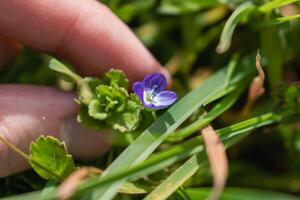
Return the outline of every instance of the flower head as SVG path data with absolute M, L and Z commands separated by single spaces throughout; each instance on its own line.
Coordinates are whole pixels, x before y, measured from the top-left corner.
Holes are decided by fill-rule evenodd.
M 133 86 L 133 90 L 140 100 L 145 107 L 155 110 L 166 108 L 175 102 L 177 98 L 177 94 L 172 91 L 164 91 L 166 87 L 167 83 L 166 79 L 163 74 L 158 73 L 154 73 L 146 76 L 142 82 L 135 82 Z

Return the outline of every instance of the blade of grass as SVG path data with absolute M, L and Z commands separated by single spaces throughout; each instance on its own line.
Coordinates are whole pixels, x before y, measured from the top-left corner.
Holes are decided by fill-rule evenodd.
M 298 15 L 294 15 L 282 17 L 276 18 L 275 21 L 277 23 L 282 23 L 286 22 L 300 18 L 300 14 L 296 14 Z
M 213 95 L 227 88 L 225 85 L 219 83 L 224 83 L 227 79 L 227 71 L 225 67 L 217 72 L 199 87 L 188 94 L 180 100 L 168 110 L 146 130 L 128 147 L 118 157 L 107 169 L 100 178 L 99 180 L 110 176 L 110 174 L 116 173 L 122 169 L 126 170 L 136 164 L 143 162 L 174 130 L 194 112 L 209 98 Z M 108 200 L 113 198 L 116 194 L 118 189 L 126 179 L 115 182 L 114 184 L 113 184 L 97 188 L 96 190 L 90 198 L 100 200 Z M 229 83 L 232 84 L 246 77 L 249 72 L 249 68 L 248 71 L 241 71 L 233 76 Z
M 264 13 L 269 12 L 274 9 L 277 8 L 281 7 L 285 5 L 293 3 L 298 1 L 300 0 L 272 0 L 274 1 L 269 1 L 269 2 L 264 4 L 258 8 L 259 11 L 264 12 Z
M 40 200 L 41 198 L 41 193 L 43 192 L 39 191 L 34 191 L 36 192 L 31 192 L 23 194 L 16 195 L 8 197 L 1 198 L 1 200 L 23 200 L 27 199 L 34 200 Z M 53 193 L 52 194 L 53 196 Z
M 162 0 L 159 7 L 158 8 L 158 12 L 162 14 L 175 15 L 177 15 L 185 13 L 195 12 L 201 9 L 205 9 L 206 8 L 215 6 L 220 4 L 220 1 L 216 0 L 206 0 L 196 1 L 192 0 L 178 1 L 177 4 L 176 4 L 169 0 Z
M 251 2 L 246 1 L 246 2 L 237 7 L 231 15 L 225 24 L 225 25 L 222 31 L 219 43 L 217 47 L 217 51 L 218 53 L 222 53 L 226 52 L 229 48 L 231 43 L 233 33 L 235 29 L 235 28 L 243 16 L 255 7 Z
M 88 181 L 82 184 L 78 189 L 77 193 L 84 193 L 88 191 L 93 188 L 98 187 L 102 185 L 108 185 L 116 180 L 119 180 L 125 177 L 129 177 L 130 180 L 136 179 L 158 171 L 167 167 L 178 161 L 200 152 L 204 153 L 203 150 L 202 137 L 198 136 L 179 145 L 176 145 L 168 150 L 161 153 L 155 154 L 143 163 L 126 170 L 121 170 L 108 177 L 103 178 L 102 180 L 92 181 Z M 233 125 L 222 129 L 217 130 L 217 132 L 220 136 L 226 147 L 227 148 L 231 146 L 237 142 L 241 138 L 248 134 L 247 132 L 263 126 L 277 122 L 281 119 L 276 115 L 272 113 L 268 113 L 261 116 L 250 119 Z
M 203 162 L 205 155 L 203 154 L 198 154 L 193 156 L 182 165 L 175 171 L 149 194 L 143 199 L 146 200 L 162 200 L 166 199 L 175 191 L 188 179 L 195 174 L 202 165 L 207 166 L 208 162 Z
M 274 26 L 270 26 L 268 27 L 267 27 L 263 30 L 261 30 L 261 44 L 262 48 L 261 49 L 262 55 L 266 58 L 268 62 L 266 66 L 266 72 L 270 85 L 273 86 L 281 82 L 283 74 L 284 53 L 282 50 L 281 38 L 279 34 L 279 30 L 278 27 Z
M 147 196 L 145 200 L 161 200 L 166 199 L 174 192 L 188 179 L 196 172 L 198 171 L 200 167 L 204 167 L 208 166 L 208 161 L 207 163 L 206 157 L 203 150 L 196 155 L 194 155 L 180 167 L 175 171 L 164 181 L 154 190 Z M 253 118 L 232 126 L 217 131 L 222 137 L 223 142 L 226 144 L 227 149 L 247 135 L 247 132 L 251 130 L 249 128 L 253 127 L 255 122 L 260 122 L 259 118 Z M 268 121 L 273 117 L 268 114 L 261 117 L 262 124 L 267 123 L 272 123 L 272 120 Z M 234 131 L 230 134 L 232 135 L 236 135 L 230 139 L 226 138 L 226 132 L 230 130 Z M 241 134 L 238 129 L 244 126 L 245 134 Z M 199 135 L 198 143 L 202 145 L 202 139 Z M 191 150 L 193 144 L 189 144 Z
M 176 131 L 169 136 L 166 141 L 171 142 L 176 142 L 180 141 L 189 136 L 206 125 L 208 124 L 231 107 L 237 100 L 245 88 L 244 83 L 246 83 L 246 81 L 242 83 L 242 84 L 237 90 L 227 96 L 214 106 L 209 112 L 205 114 L 200 116 L 197 120 L 185 127 L 177 131 Z
M 227 77 L 225 83 L 228 87 L 221 92 L 209 98 L 204 104 L 204 106 L 214 101 L 227 94 L 228 94 L 236 89 L 236 87 L 234 86 L 229 87 L 231 78 L 234 73 L 235 70 L 239 63 L 237 62 L 239 61 L 239 57 L 237 54 L 233 56 L 228 65 L 227 72 Z
M 297 200 L 300 198 L 298 197 L 293 195 L 271 191 L 258 189 L 246 188 L 238 188 L 228 187 L 230 188 L 226 188 L 221 197 L 222 200 L 251 200 L 255 199 L 260 200 Z M 187 194 L 190 199 L 190 200 L 194 200 L 205 199 L 209 194 L 210 188 L 191 188 L 183 190 L 187 193 Z
M 197 136 L 181 144 L 174 145 L 170 149 L 154 154 L 146 161 L 140 164 L 135 166 L 128 170 L 124 170 L 114 174 L 109 177 L 106 177 L 101 180 L 96 180 L 92 179 L 87 181 L 80 185 L 77 190 L 77 194 L 83 194 L 90 191 L 91 189 L 125 178 L 123 177 L 128 177 L 132 180 L 142 177 L 163 169 L 177 162 L 196 154 L 202 152 L 205 156 L 201 136 Z M 263 126 L 278 122 L 280 119 L 278 116 L 272 113 L 268 113 L 261 116 L 249 119 L 245 121 L 232 125 L 228 127 L 217 130 L 217 133 L 220 134 L 222 140 L 227 148 L 234 144 L 241 138 L 245 137 L 247 134 L 247 132 Z M 40 200 L 40 196 L 41 192 L 40 191 L 36 192 L 27 194 L 31 196 L 33 200 L 37 199 Z M 56 199 L 56 193 L 54 192 L 43 199 L 51 200 Z M 14 200 L 17 199 L 22 199 L 18 196 L 14 196 L 6 199 Z

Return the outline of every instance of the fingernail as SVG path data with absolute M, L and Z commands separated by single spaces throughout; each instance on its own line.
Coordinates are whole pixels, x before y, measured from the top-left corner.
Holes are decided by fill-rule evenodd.
M 101 130 L 101 132 L 86 128 L 79 124 L 74 117 L 66 120 L 61 124 L 60 131 L 60 139 L 66 143 L 69 152 L 77 158 L 82 159 L 91 159 L 99 156 L 107 151 L 110 145 L 109 142 L 109 133 Z

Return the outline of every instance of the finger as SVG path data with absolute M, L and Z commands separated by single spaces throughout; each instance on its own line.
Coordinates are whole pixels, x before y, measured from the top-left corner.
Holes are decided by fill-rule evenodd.
M 168 78 L 168 73 L 162 69 L 156 60 L 145 48 L 138 40 L 125 24 L 120 21 L 107 7 L 93 0 L 42 0 L 32 0 L 28 1 L 20 0 L 11 0 L 1 2 L 0 7 L 0 32 L 38 50 L 45 51 L 63 57 L 72 63 L 84 75 L 98 75 L 111 68 L 119 68 L 125 71 L 131 80 L 141 79 L 145 74 L 162 71 Z
M 76 158 L 83 159 L 91 159 L 101 155 L 101 153 L 106 151 L 110 145 L 109 144 L 110 139 L 107 132 L 101 132 L 90 129 L 84 127 L 78 123 L 75 117 L 71 117 L 73 118 L 69 118 L 62 123 L 60 127 L 60 134 L 59 138 L 66 143 L 68 149 Z
M 63 92 L 47 87 L 23 85 L 0 85 L 0 134 L 23 151 L 28 152 L 30 142 L 34 140 L 41 134 L 48 135 L 52 135 L 59 138 L 67 139 L 73 136 L 65 136 L 74 132 L 75 139 L 65 142 L 71 146 L 70 152 L 74 151 L 74 156 L 84 157 L 88 155 L 89 157 L 98 155 L 105 150 L 108 146 L 105 140 L 105 135 L 99 133 L 95 134 L 86 132 L 79 132 L 84 130 L 79 128 L 74 121 L 70 124 L 70 117 L 73 117 L 77 113 L 78 109 L 77 105 L 73 102 L 74 94 Z M 4 143 L 0 142 L 0 177 L 4 177 L 21 171 L 29 167 L 25 160 L 7 147 Z M 80 139 L 84 143 L 77 146 Z M 63 136 L 61 136 L 61 131 L 63 131 Z
M 21 45 L 14 41 L 8 38 L 4 37 L 0 35 L 0 69 L 2 69 L 10 62 L 11 62 L 14 57 L 20 52 L 21 46 Z

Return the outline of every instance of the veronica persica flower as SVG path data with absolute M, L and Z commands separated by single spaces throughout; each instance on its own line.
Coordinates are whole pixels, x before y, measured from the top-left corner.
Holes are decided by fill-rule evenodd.
M 167 83 L 165 76 L 159 73 L 154 73 L 146 76 L 142 82 L 135 82 L 133 86 L 134 93 L 136 94 L 144 106 L 150 109 L 156 110 L 165 108 L 169 106 L 175 102 L 177 98 L 177 96 L 175 92 L 171 91 L 164 91 L 166 87 Z

